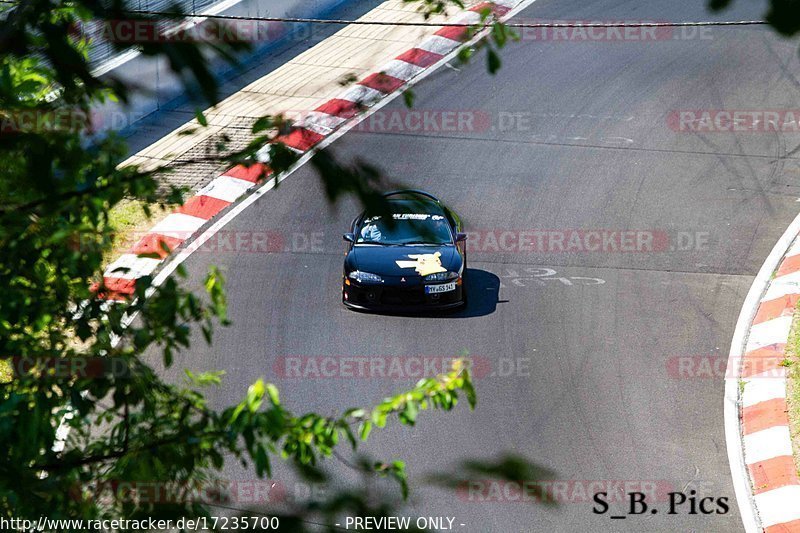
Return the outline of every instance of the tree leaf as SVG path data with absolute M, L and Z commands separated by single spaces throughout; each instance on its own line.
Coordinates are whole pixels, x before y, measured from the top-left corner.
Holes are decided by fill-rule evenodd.
M 369 420 L 364 420 L 360 425 L 359 436 L 362 441 L 366 441 L 370 434 L 372 429 L 372 422 Z
M 498 54 L 492 49 L 490 47 L 487 51 L 487 64 L 488 72 L 493 75 L 500 69 L 501 65 L 501 61 Z
M 415 94 L 412 89 L 408 89 L 403 92 L 403 96 L 404 102 L 407 108 L 413 108 L 414 103 L 415 99 Z
M 279 393 L 278 389 L 275 385 L 271 383 L 266 383 L 266 390 L 269 396 L 270 400 L 275 407 L 280 405 Z
M 198 122 L 201 126 L 206 127 L 208 126 L 208 122 L 207 119 L 202 111 L 198 110 L 195 112 L 195 116 Z

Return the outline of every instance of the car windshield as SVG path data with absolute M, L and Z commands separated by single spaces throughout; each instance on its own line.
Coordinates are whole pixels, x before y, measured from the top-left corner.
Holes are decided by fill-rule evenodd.
M 444 216 L 436 214 L 394 213 L 391 222 L 380 216 L 373 216 L 365 218 L 358 229 L 356 243 L 363 244 L 397 245 L 416 244 L 431 244 L 440 245 L 452 242 L 452 235 L 447 221 Z

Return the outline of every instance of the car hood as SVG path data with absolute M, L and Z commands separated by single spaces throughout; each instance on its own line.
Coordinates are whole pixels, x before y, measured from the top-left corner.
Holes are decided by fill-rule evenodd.
M 456 252 L 455 246 L 449 245 L 441 246 L 354 246 L 350 252 L 353 266 L 359 270 L 376 274 L 384 277 L 393 276 L 419 276 L 414 267 L 400 267 L 396 261 L 415 261 L 409 255 L 423 255 L 440 253 L 439 259 L 443 268 L 447 270 L 459 271 L 461 267 L 461 258 Z

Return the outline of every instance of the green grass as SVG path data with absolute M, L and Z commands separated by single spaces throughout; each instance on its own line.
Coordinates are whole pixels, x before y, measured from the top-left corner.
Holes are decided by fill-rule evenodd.
M 123 200 L 109 211 L 109 225 L 115 229 L 115 233 L 111 246 L 104 255 L 104 264 L 109 264 L 118 256 L 125 252 L 137 241 L 156 223 L 167 215 L 172 210 L 171 206 L 163 207 L 156 205 L 150 205 L 151 213 L 149 218 L 143 209 L 144 203 L 136 200 Z M 13 369 L 9 360 L 0 360 L 0 383 L 9 383 L 13 378 Z
M 112 241 L 112 245 L 104 255 L 104 263 L 109 264 L 118 256 L 124 253 L 134 244 L 155 224 L 171 212 L 173 206 L 162 207 L 158 205 L 150 204 L 151 216 L 148 217 L 143 208 L 145 203 L 138 200 L 123 200 L 109 211 L 109 225 L 115 229 L 115 235 Z
M 787 398 L 789 423 L 796 468 L 800 476 L 800 301 L 798 306 L 795 310 L 786 349 L 786 359 L 782 362 L 782 366 L 786 367 L 788 376 L 787 383 Z

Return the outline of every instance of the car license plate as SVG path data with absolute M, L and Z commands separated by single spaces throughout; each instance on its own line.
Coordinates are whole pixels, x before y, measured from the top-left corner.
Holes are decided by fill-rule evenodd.
M 426 294 L 435 294 L 447 292 L 452 291 L 456 289 L 456 282 L 449 283 L 436 285 L 429 285 L 425 286 L 425 290 Z

